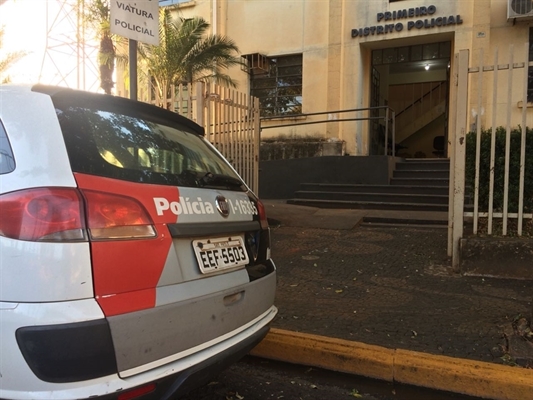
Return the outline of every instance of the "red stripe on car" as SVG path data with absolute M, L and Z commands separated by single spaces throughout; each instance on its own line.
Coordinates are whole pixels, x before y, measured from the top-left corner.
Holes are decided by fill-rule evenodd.
M 167 257 L 172 245 L 172 240 L 166 224 L 177 222 L 177 216 L 171 213 L 156 215 L 153 198 L 163 197 L 172 201 L 179 201 L 179 192 L 177 187 L 136 183 L 82 174 L 75 174 L 75 178 L 87 204 L 87 225 L 90 235 L 90 239 L 95 297 L 107 316 L 126 313 L 154 307 L 156 296 L 156 287 L 164 268 Z M 133 232 L 141 232 L 139 237 L 132 238 L 119 236 L 125 231 L 129 233 L 128 227 Z M 153 237 L 146 233 L 153 232 Z

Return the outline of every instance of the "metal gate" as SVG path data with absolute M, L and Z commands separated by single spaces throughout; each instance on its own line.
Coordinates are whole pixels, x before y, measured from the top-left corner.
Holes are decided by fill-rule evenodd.
M 501 64 L 496 48 L 493 65 L 485 65 L 483 51 L 479 53 L 480 65 L 470 66 L 469 50 L 463 50 L 455 55 L 453 96 L 451 103 L 456 105 L 450 124 L 450 193 L 448 239 L 448 255 L 452 257 L 452 264 L 455 270 L 459 270 L 459 249 L 466 219 L 472 224 L 472 232 L 477 235 L 482 221 L 485 235 L 494 235 L 494 226 L 498 224 L 498 235 L 505 236 L 513 235 L 522 236 L 524 223 L 533 217 L 530 204 L 531 190 L 526 178 L 526 161 L 533 158 L 533 150 L 527 153 L 526 138 L 531 142 L 532 136 L 533 116 L 528 110 L 527 94 L 528 86 L 528 76 L 533 73 L 533 62 L 528 61 L 529 46 L 526 42 L 521 62 L 516 62 L 513 46 L 509 47 L 509 59 Z M 471 191 L 472 204 L 465 204 L 465 191 Z
M 165 103 L 169 109 L 194 121 L 205 128 L 205 136 L 228 160 L 252 190 L 257 194 L 259 186 L 259 156 L 260 136 L 259 103 L 258 99 L 232 89 L 213 84 L 198 83 L 193 84 L 172 86 L 170 90 L 170 96 Z M 162 104 L 160 99 L 154 98 L 151 103 Z

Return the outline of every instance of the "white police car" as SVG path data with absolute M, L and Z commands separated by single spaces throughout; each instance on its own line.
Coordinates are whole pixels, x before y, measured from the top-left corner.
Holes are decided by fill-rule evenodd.
M 243 356 L 265 336 L 277 311 L 274 302 L 276 279 L 275 266 L 270 257 L 270 237 L 264 207 L 220 154 L 204 139 L 202 128 L 186 118 L 151 105 L 122 98 L 41 85 L 29 86 L 1 85 L 0 96 L 0 399 L 169 399 L 206 382 L 212 373 Z

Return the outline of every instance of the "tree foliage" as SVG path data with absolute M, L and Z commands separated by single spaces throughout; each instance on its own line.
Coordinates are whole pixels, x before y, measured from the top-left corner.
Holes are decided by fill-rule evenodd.
M 26 55 L 26 53 L 22 51 L 12 52 L 8 53 L 0 52 L 1 55 L 0 60 L 0 83 L 7 83 L 11 80 L 8 74 L 7 76 L 7 70 L 18 61 Z M 0 27 L 0 50 L 3 46 L 3 39 L 5 32 L 4 27 Z
M 172 84 L 189 83 L 200 81 L 210 81 L 236 88 L 237 84 L 225 71 L 233 66 L 243 64 L 238 54 L 239 50 L 235 42 L 225 36 L 207 34 L 210 24 L 201 17 L 196 17 L 188 19 L 181 18 L 173 19 L 168 9 L 161 8 L 159 15 L 159 36 L 160 44 L 156 46 L 139 43 L 139 51 L 143 66 L 142 70 L 148 75 L 160 99 L 166 99 L 168 95 Z

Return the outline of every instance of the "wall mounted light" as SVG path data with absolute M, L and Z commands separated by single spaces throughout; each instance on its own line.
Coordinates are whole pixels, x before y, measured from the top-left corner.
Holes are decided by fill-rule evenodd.
M 430 65 L 428 64 L 426 64 L 424 68 L 425 68 L 426 71 L 430 69 Z

